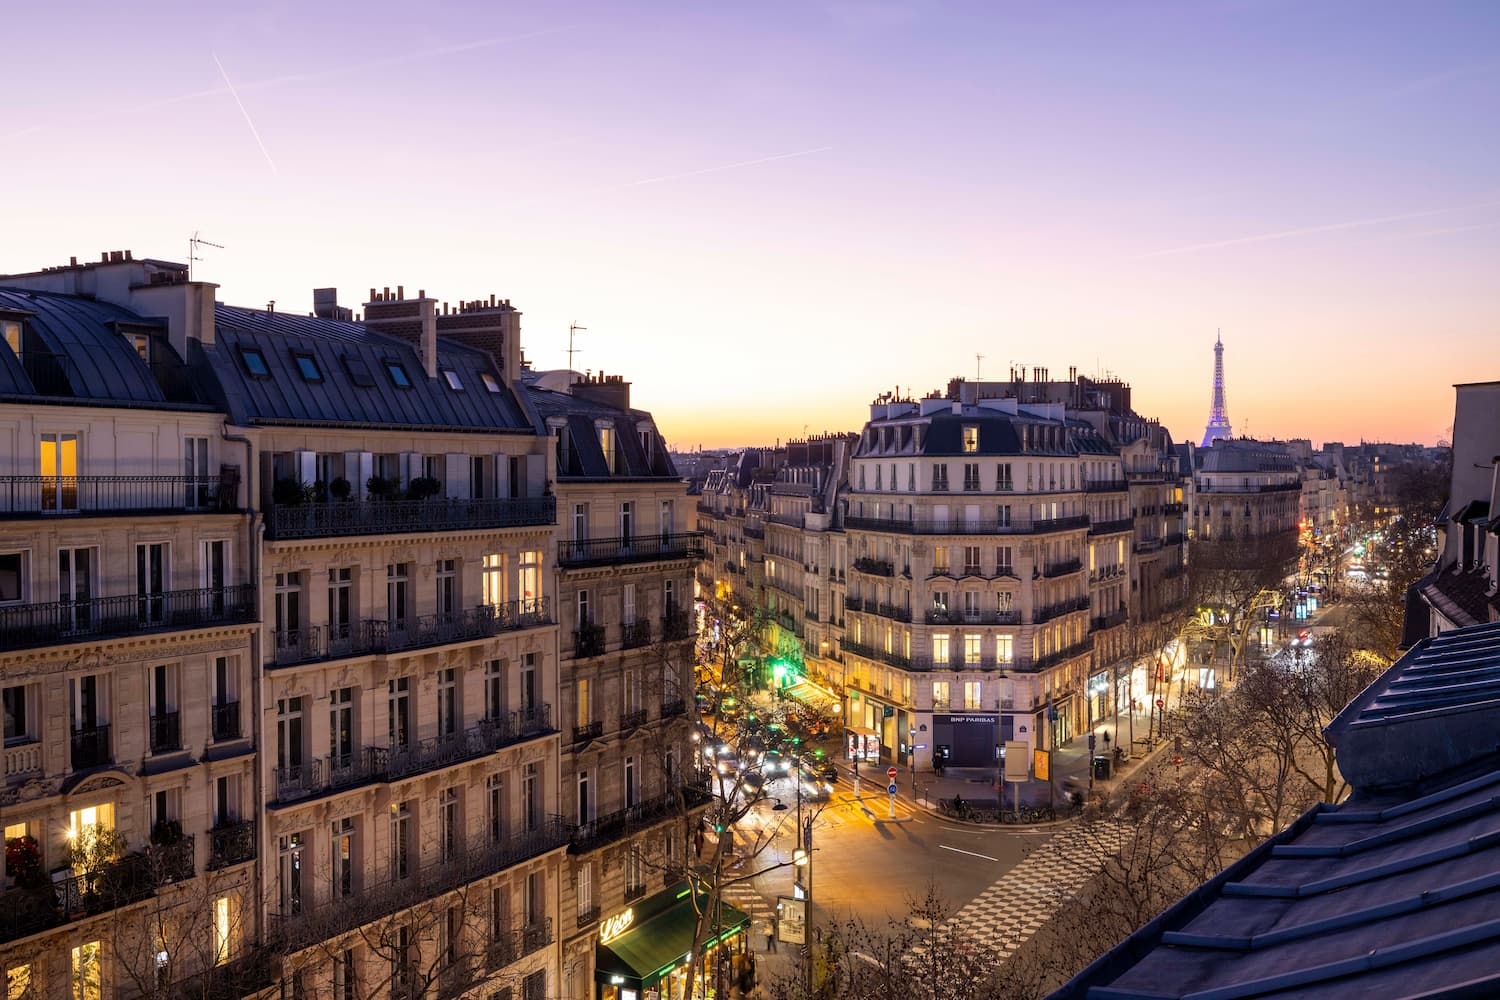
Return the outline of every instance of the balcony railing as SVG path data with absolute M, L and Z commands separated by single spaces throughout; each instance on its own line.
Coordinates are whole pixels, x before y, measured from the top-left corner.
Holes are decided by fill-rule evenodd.
M 253 860 L 256 855 L 256 823 L 253 819 L 222 825 L 209 831 L 209 855 L 206 870 L 217 870 L 231 865 Z
M 901 667 L 909 667 L 909 658 L 898 653 L 889 652 L 867 645 L 845 639 L 840 642 L 844 652 L 851 653 L 891 665 Z
M 601 719 L 573 727 L 572 741 L 573 745 L 585 744 L 602 737 L 603 731 L 603 723 Z
M 1176 515 L 1183 514 L 1186 510 L 1186 504 L 1182 502 L 1170 502 L 1163 504 L 1162 510 L 1164 515 Z
M 694 637 L 693 625 L 690 613 L 685 611 L 672 613 L 662 617 L 662 637 L 664 641 L 679 641 Z
M 1016 518 L 1006 519 L 952 519 L 948 520 L 879 518 L 851 516 L 845 518 L 845 528 L 922 535 L 1035 534 L 1086 527 L 1088 523 L 1087 515 L 1050 519 L 1029 520 Z
M 1099 493 L 1122 492 L 1126 491 L 1129 483 L 1123 479 L 1118 480 L 1106 480 L 1085 482 L 1082 489 L 1087 493 Z
M 273 540 L 362 535 L 471 530 L 549 525 L 556 522 L 556 501 L 554 496 L 521 498 L 433 498 L 421 500 L 374 499 L 268 505 L 266 512 L 267 537 Z
M 1115 611 L 1105 615 L 1095 617 L 1091 619 L 1091 630 L 1098 631 L 1115 627 L 1126 622 L 1128 615 L 1127 609 L 1122 606 Z
M 948 660 L 936 660 L 929 655 L 913 656 L 911 662 L 910 669 L 925 671 L 978 671 L 1007 670 L 1015 665 L 1012 660 L 998 660 L 992 655 L 983 656 L 977 659 L 969 659 L 960 651 Z
M 1091 523 L 1088 530 L 1089 535 L 1099 535 L 1123 532 L 1131 530 L 1133 526 L 1133 519 L 1126 519 Z
M 700 559 L 704 557 L 703 532 L 688 532 L 660 535 L 645 535 L 626 538 L 613 538 L 561 541 L 557 542 L 557 558 L 560 566 L 569 567 L 594 566 L 680 559 Z
M 588 927 L 597 921 L 601 912 L 601 908 L 597 903 L 586 909 L 579 911 L 577 917 L 577 925 L 580 929 Z
M 1080 559 L 1071 559 L 1045 565 L 1042 572 L 1043 578 L 1054 578 L 1077 572 L 1083 567 Z
M 42 743 L 34 739 L 28 742 L 4 746 L 0 753 L 3 757 L 3 774 L 0 774 L 0 779 L 5 781 L 18 780 L 33 774 L 39 774 L 42 770 Z
M 1134 544 L 1134 552 L 1142 554 L 1158 551 L 1162 546 L 1162 542 L 1160 538 L 1146 538 L 1136 540 Z
M 586 853 L 640 831 L 678 814 L 679 802 L 678 792 L 670 791 L 573 827 L 570 853 L 579 854 Z M 712 796 L 701 787 L 686 785 L 681 790 L 683 804 L 689 811 L 708 804 Z
M 156 512 L 235 512 L 240 472 L 237 467 L 227 467 L 220 476 L 145 475 L 102 476 L 0 476 L 0 513 L 9 518 L 28 516 L 114 515 L 146 514 Z
M 72 729 L 71 735 L 71 765 L 74 770 L 84 770 L 102 766 L 113 762 L 110 747 L 110 725 L 104 724 Z
M 161 753 L 177 751 L 182 748 L 180 729 L 180 714 L 176 710 L 149 716 L 149 744 L 151 753 Z
M 1183 542 L 1184 537 L 1182 533 L 1168 533 L 1164 539 L 1164 545 L 1169 547 L 1179 545 Z
M 854 559 L 853 569 L 866 574 L 887 577 L 894 576 L 894 567 L 890 561 L 863 557 Z
M 583 658 L 601 655 L 606 649 L 606 633 L 605 626 L 601 624 L 587 624 L 573 631 L 573 658 Z
M 1093 637 L 1088 637 L 1083 640 L 1067 648 L 1045 655 L 1034 660 L 1032 664 L 1032 669 L 1039 670 L 1045 669 L 1069 659 L 1086 653 L 1092 650 L 1094 643 Z
M 501 931 L 498 936 L 492 937 L 487 947 L 488 968 L 492 970 L 498 970 L 540 950 L 552 942 L 551 918 L 547 918 L 544 922 L 535 925 Z
M 254 584 L 163 592 L 139 596 L 106 597 L 0 607 L 0 649 L 15 649 L 68 643 L 89 639 L 253 621 L 257 613 Z
M 1086 597 L 1077 597 L 1038 608 L 1032 614 L 1032 624 L 1038 624 L 1048 621 L 1061 615 L 1087 609 L 1090 607 L 1090 599 Z
M 763 540 L 765 533 L 763 527 L 746 524 L 743 528 L 743 534 L 745 538 L 750 539 Z
M 294 950 L 374 922 L 413 904 L 414 893 L 429 900 L 569 844 L 569 829 L 558 817 L 547 817 L 531 829 L 510 834 L 505 839 L 423 867 L 403 879 L 382 880 L 353 895 L 295 914 L 275 914 L 277 942 Z M 507 941 L 509 951 L 497 955 L 492 944 L 491 955 L 502 958 L 513 954 L 504 965 L 551 943 L 551 921 L 518 932 L 523 938 Z
M 621 732 L 631 732 L 644 726 L 648 718 L 648 713 L 645 708 L 622 713 L 619 719 L 619 728 Z
M 650 620 L 641 619 L 635 622 L 626 623 L 621 626 L 622 642 L 622 647 L 626 649 L 637 648 L 649 645 L 652 640 L 652 629 Z
M 552 624 L 550 597 L 480 606 L 445 615 L 416 616 L 403 621 L 357 621 L 331 626 L 311 626 L 274 632 L 274 663 L 281 666 L 330 658 L 397 652 L 489 637 L 508 631 Z
M 212 738 L 215 742 L 237 739 L 241 736 L 240 717 L 240 707 L 238 702 L 229 702 L 212 706 L 211 710 L 212 722 Z
M 487 719 L 459 733 L 398 747 L 369 747 L 347 754 L 335 754 L 273 769 L 277 801 L 285 802 L 376 781 L 391 781 L 476 759 L 501 748 L 553 732 L 550 722 L 550 704 L 541 704 L 531 709 L 511 712 L 496 719 Z
M 1016 610 L 993 610 L 985 611 L 930 608 L 925 613 L 926 624 L 939 625 L 1020 625 L 1020 612 Z
M 677 717 L 684 715 L 686 710 L 686 702 L 681 698 L 672 698 L 670 699 L 665 699 L 661 702 L 660 709 L 661 718 L 666 719 Z

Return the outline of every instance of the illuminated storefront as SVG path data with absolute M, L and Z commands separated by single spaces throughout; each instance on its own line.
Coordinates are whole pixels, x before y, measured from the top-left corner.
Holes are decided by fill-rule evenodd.
M 699 915 L 708 905 L 707 893 L 694 893 L 685 880 L 602 919 L 596 951 L 596 1000 L 675 1000 L 686 995 L 686 975 Z M 710 917 L 709 930 L 701 950 L 704 960 L 698 964 L 698 974 L 706 978 L 694 985 L 694 996 L 712 1000 L 716 997 L 714 969 L 722 962 L 727 971 L 737 958 L 748 953 L 749 915 L 721 901 Z

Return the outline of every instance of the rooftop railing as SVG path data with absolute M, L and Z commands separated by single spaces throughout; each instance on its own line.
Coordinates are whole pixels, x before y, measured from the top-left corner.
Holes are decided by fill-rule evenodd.
M 552 525 L 556 520 L 556 498 L 551 496 L 521 498 L 432 498 L 419 500 L 385 499 L 351 500 L 268 505 L 266 512 L 267 538 L 277 540 L 381 534 L 452 531 Z

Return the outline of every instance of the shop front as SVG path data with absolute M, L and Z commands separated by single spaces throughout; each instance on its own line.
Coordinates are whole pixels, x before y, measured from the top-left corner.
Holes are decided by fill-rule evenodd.
M 967 713 L 965 714 L 933 715 L 932 740 L 933 764 L 948 767 L 994 767 L 1000 739 L 999 717 L 995 714 Z
M 850 726 L 845 729 L 845 742 L 846 760 L 851 763 L 860 762 L 878 762 L 881 758 L 881 740 L 879 732 L 869 727 Z
M 674 1000 L 686 996 L 688 966 L 700 914 L 708 907 L 708 895 L 702 891 L 695 893 L 685 880 L 602 919 L 595 956 L 596 1000 Z M 693 996 L 716 1000 L 716 979 L 732 983 L 739 965 L 748 960 L 750 916 L 722 901 L 711 914 L 696 973 L 701 979 L 694 984 Z M 723 976 L 714 975 L 722 967 Z

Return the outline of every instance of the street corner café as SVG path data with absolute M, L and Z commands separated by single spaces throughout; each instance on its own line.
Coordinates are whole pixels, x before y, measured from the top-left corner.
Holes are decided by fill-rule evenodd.
M 596 1000 L 671 1000 L 685 995 L 687 969 L 699 913 L 708 908 L 708 894 L 701 890 L 695 894 L 687 881 L 681 881 L 602 920 L 596 951 Z M 699 974 L 706 977 L 694 990 L 695 997 L 714 998 L 712 971 L 721 959 L 727 963 L 746 952 L 750 919 L 748 915 L 722 901 L 709 916 L 708 933 L 702 945 Z

